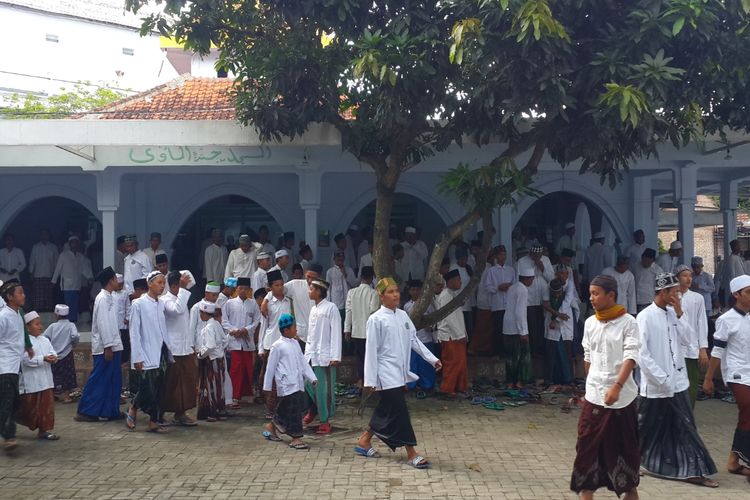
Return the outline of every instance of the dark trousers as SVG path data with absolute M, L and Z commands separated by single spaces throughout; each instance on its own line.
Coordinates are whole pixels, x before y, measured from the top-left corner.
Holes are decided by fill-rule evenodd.
M 14 439 L 16 436 L 16 427 L 15 414 L 19 407 L 19 374 L 0 374 L 0 435 L 6 440 Z
M 467 337 L 470 339 L 473 333 L 474 329 L 474 311 L 463 311 L 464 322 L 467 333 Z
M 352 342 L 354 346 L 354 352 L 356 357 L 357 369 L 357 379 L 364 381 L 364 369 L 365 355 L 366 339 L 351 338 Z
M 503 356 L 503 323 L 505 312 L 505 310 L 500 310 L 498 311 L 493 311 L 492 316 L 493 324 L 492 328 L 493 348 L 493 355 Z

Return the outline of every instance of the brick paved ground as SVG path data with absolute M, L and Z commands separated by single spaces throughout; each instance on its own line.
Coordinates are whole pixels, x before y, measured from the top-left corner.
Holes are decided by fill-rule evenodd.
M 368 459 L 353 456 L 352 447 L 370 412 L 358 417 L 355 404 L 344 405 L 335 420 L 335 433 L 328 437 L 310 437 L 311 451 L 293 451 L 283 444 L 266 442 L 261 436 L 262 415 L 257 405 L 238 411 L 236 418 L 220 423 L 203 423 L 197 428 L 173 428 L 168 435 L 145 434 L 145 422 L 140 415 L 138 432 L 128 433 L 123 422 L 94 424 L 73 422 L 74 406 L 57 406 L 58 430 L 63 440 L 56 442 L 38 442 L 27 429 L 18 429 L 21 448 L 15 457 L 0 456 L 0 498 L 296 498 L 465 498 L 544 499 L 574 498 L 568 490 L 578 410 L 566 415 L 556 406 L 531 405 L 495 412 L 464 403 L 448 403 L 435 400 L 409 401 L 420 448 L 432 459 L 433 468 L 424 472 L 404 465 L 404 452 L 390 453 L 378 442 L 384 458 Z M 722 472 L 716 476 L 722 487 L 714 490 L 644 477 L 641 488 L 642 499 L 750 499 L 750 486 L 743 478 L 723 472 L 736 417 L 736 407 L 719 401 L 698 402 L 697 415 L 701 433 Z M 615 498 L 607 493 L 600 497 Z

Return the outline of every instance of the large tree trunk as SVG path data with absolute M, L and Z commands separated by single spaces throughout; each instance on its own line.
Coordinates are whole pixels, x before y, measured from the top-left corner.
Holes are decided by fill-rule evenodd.
M 379 277 L 392 276 L 394 272 L 389 241 L 389 232 L 395 189 L 399 177 L 400 169 L 390 169 L 384 170 L 376 169 L 376 189 L 377 193 L 375 218 L 373 232 L 373 263 L 375 275 Z

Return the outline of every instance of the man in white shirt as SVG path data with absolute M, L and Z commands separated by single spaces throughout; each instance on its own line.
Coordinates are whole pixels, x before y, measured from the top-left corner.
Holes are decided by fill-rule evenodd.
M 698 256 L 694 256 L 691 261 L 691 265 L 693 272 L 693 277 L 690 289 L 695 292 L 700 294 L 704 300 L 704 306 L 708 317 L 713 309 L 712 295 L 715 290 L 715 286 L 713 278 L 710 274 L 704 271 L 703 258 Z
M 681 306 L 679 291 L 679 281 L 672 273 L 663 273 L 656 276 L 654 302 L 638 314 L 637 320 L 641 341 L 639 360 L 641 371 L 639 414 L 638 418 L 641 450 L 641 468 L 648 473 L 662 478 L 677 479 L 704 486 L 715 487 L 719 484 L 706 476 L 717 473 L 717 469 L 697 431 L 688 393 L 689 383 L 685 361 L 684 345 L 688 343 L 690 326 Z
M 507 251 L 504 245 L 500 245 L 497 251 L 495 264 L 489 267 L 486 278 L 480 285 L 488 296 L 490 308 L 492 312 L 493 326 L 493 350 L 495 355 L 502 355 L 503 328 L 503 323 L 507 305 L 507 293 L 509 289 L 516 280 L 516 275 L 514 267 L 506 264 L 507 260 Z
M 355 273 L 351 268 L 345 265 L 345 257 L 343 253 L 339 251 L 334 254 L 334 266 L 329 269 L 326 274 L 326 280 L 330 285 L 328 292 L 328 299 L 340 310 L 342 322 L 344 320 L 346 300 L 347 294 L 350 288 L 356 286 L 357 280 Z
M 580 251 L 575 238 L 576 227 L 574 223 L 570 222 L 564 225 L 565 232 L 558 241 L 554 251 L 559 257 L 564 249 L 568 249 L 572 251 L 577 255 Z M 573 262 L 571 266 L 575 267 L 575 262 Z
M 629 269 L 629 261 L 627 255 L 619 256 L 615 267 L 609 267 L 604 269 L 601 274 L 613 277 L 617 282 L 618 286 L 617 303 L 625 307 L 628 313 L 632 315 L 637 315 L 637 307 L 635 283 L 635 278 L 633 274 Z
M 124 261 L 126 253 L 125 246 L 126 235 L 122 235 L 117 237 L 116 241 L 115 258 L 115 262 L 114 269 L 116 273 L 124 276 Z
M 258 242 L 261 246 L 261 252 L 265 252 L 272 256 L 276 250 L 274 246 L 268 241 L 269 235 L 269 228 L 265 225 L 261 225 L 258 230 Z
M 455 267 L 459 272 L 461 283 L 458 292 L 462 292 L 469 283 L 473 275 L 473 270 L 468 264 L 468 260 L 469 256 L 468 251 L 465 246 L 458 247 L 455 252 L 456 260 Z M 476 306 L 476 291 L 468 296 L 460 308 L 463 314 L 465 326 L 467 334 L 473 334 L 474 330 L 474 312 L 473 310 Z M 447 365 L 444 369 L 444 376 L 448 371 Z
M 20 281 L 20 274 L 26 267 L 26 261 L 22 250 L 18 248 L 14 247 L 14 236 L 9 233 L 4 236 L 4 248 L 0 249 L 0 280 L 6 282 L 14 279 Z
M 407 462 L 413 467 L 420 469 L 428 468 L 430 464 L 428 460 L 415 451 L 416 440 L 406 404 L 404 387 L 407 383 L 417 381 L 418 377 L 409 370 L 410 351 L 415 352 L 438 371 L 442 368 L 442 364 L 416 336 L 416 330 L 407 313 L 399 309 L 400 299 L 399 286 L 393 278 L 385 277 L 378 282 L 376 289 L 380 296 L 381 308 L 370 316 L 366 324 L 367 336 L 365 371 L 365 386 L 374 390 L 380 395 L 380 400 L 374 411 L 367 430 L 361 435 L 354 450 L 357 455 L 370 458 L 381 456 L 372 446 L 372 438 L 377 435 L 393 452 L 399 447 L 405 447 L 407 454 Z
M 409 226 L 404 229 L 404 241 L 400 242 L 404 250 L 403 262 L 404 270 L 406 276 L 399 276 L 404 280 L 415 279 L 424 280 L 425 274 L 425 270 L 429 253 L 424 242 L 417 239 L 417 233 L 416 228 Z
M 94 367 L 88 378 L 79 402 L 76 421 L 96 421 L 100 418 L 113 419 L 121 419 L 120 400 L 122 385 L 122 371 L 121 358 L 123 345 L 118 326 L 117 309 L 114 293 L 119 287 L 116 274 L 111 267 L 107 267 L 96 277 L 102 287 L 94 302 L 91 330 L 91 346 Z
M 747 341 L 750 336 L 750 276 L 742 275 L 732 280 L 729 285 L 729 289 L 735 301 L 735 306 L 717 318 L 710 363 L 704 379 L 703 387 L 704 393 L 710 396 L 714 391 L 714 377 L 719 368 L 723 379 L 734 395 L 738 409 L 738 420 L 727 463 L 727 469 L 729 473 L 750 477 L 750 352 Z
M 360 255 L 358 252 L 360 244 L 363 240 L 363 238 L 358 226 L 355 224 L 351 224 L 346 235 L 346 247 L 345 254 L 346 256 L 345 261 L 351 268 L 358 271 L 358 264 Z
M 457 308 L 437 324 L 437 338 L 441 345 L 441 356 L 444 369 L 440 390 L 447 399 L 454 399 L 458 395 L 464 395 L 468 390 L 468 373 L 466 343 L 467 339 L 467 334 L 463 315 L 460 308 Z M 461 285 L 461 277 L 458 269 L 454 269 L 443 275 L 446 285 L 436 302 L 436 309 L 441 309 L 449 303 L 460 293 Z
M 174 359 L 174 363 L 170 363 L 167 368 L 165 378 L 164 401 L 162 411 L 174 413 L 174 424 L 184 426 L 196 426 L 195 420 L 188 416 L 186 412 L 196 406 L 196 388 L 198 384 L 198 373 L 195 352 L 195 336 L 189 329 L 189 318 L 190 314 L 188 303 L 191 295 L 187 288 L 190 281 L 190 274 L 182 274 L 178 271 L 172 271 L 167 276 L 168 291 L 161 296 L 159 300 L 164 304 L 165 323 L 167 336 L 166 343 Z
M 735 239 L 730 242 L 731 255 L 726 260 L 723 266 L 723 278 L 720 289 L 728 290 L 730 281 L 735 278 L 746 274 L 739 241 Z
M 660 255 L 656 260 L 656 264 L 666 273 L 674 273 L 675 268 L 679 265 L 682 252 L 682 245 L 680 241 L 673 241 L 670 245 L 668 252 Z
M 637 313 L 649 306 L 654 297 L 654 288 L 653 284 L 657 275 L 663 272 L 659 266 L 654 263 L 656 253 L 654 249 L 647 248 L 644 252 L 638 265 L 637 264 L 634 274 L 636 291 Z
M 290 298 L 294 306 L 295 318 L 297 325 L 297 337 L 302 342 L 303 348 L 307 340 L 307 336 L 310 313 L 314 303 L 309 296 L 309 287 L 313 280 L 321 279 L 323 270 L 321 265 L 313 262 L 305 273 L 305 278 L 291 280 L 284 284 L 284 295 Z M 264 307 L 267 307 L 267 301 L 264 301 Z
M 606 268 L 614 265 L 614 249 L 604 244 L 605 238 L 603 232 L 597 232 L 592 236 L 593 244 L 585 251 L 584 266 L 584 278 L 588 283 L 596 276 L 602 274 L 602 270 Z
M 625 250 L 624 255 L 629 258 L 629 264 L 631 272 L 635 274 L 636 267 L 640 264 L 643 253 L 647 247 L 645 241 L 645 233 L 640 228 L 633 233 L 633 243 Z
M 344 335 L 346 340 L 353 342 L 353 349 L 357 362 L 357 387 L 362 389 L 364 380 L 364 369 L 366 334 L 366 325 L 368 317 L 379 308 L 380 304 L 379 296 L 372 286 L 372 282 L 374 278 L 374 269 L 368 266 L 361 269 L 361 282 L 359 286 L 348 291 L 345 306 Z
M 15 416 L 19 394 L 19 374 L 21 367 L 21 361 L 24 356 L 24 322 L 20 311 L 26 300 L 23 288 L 19 282 L 11 281 L 0 286 L 0 299 L 5 304 L 0 309 L 0 435 L 4 440 L 4 448 L 7 454 L 17 448 L 16 435 L 16 420 Z M 30 357 L 34 356 L 33 348 L 29 342 L 27 353 Z
M 274 266 L 269 269 L 269 271 L 279 270 L 285 283 L 289 281 L 289 275 L 285 269 L 291 269 L 292 266 L 290 265 L 291 257 L 289 251 L 282 249 L 277 251 L 274 255 L 276 263 Z
M 223 244 L 223 232 L 219 229 L 214 229 L 211 234 L 211 244 L 204 250 L 204 278 L 208 281 L 223 282 L 228 256 L 227 248 Z
M 335 414 L 336 404 L 335 390 L 336 386 L 336 368 L 340 363 L 341 359 L 342 335 L 341 316 L 335 305 L 326 298 L 330 285 L 324 280 L 312 280 L 309 290 L 309 297 L 315 304 L 312 308 L 310 313 L 307 342 L 305 348 L 305 358 L 311 365 L 318 380 L 317 387 L 307 384 L 307 391 L 313 402 L 313 406 L 303 420 L 305 425 L 309 425 L 315 417 L 319 415 L 320 423 L 315 434 L 324 435 L 330 434 L 331 428 L 329 421 Z
M 39 312 L 52 310 L 54 306 L 53 299 L 54 286 L 50 280 L 53 275 L 59 253 L 56 245 L 49 241 L 49 232 L 43 229 L 40 233 L 40 241 L 34 244 L 31 250 L 28 268 L 34 279 L 32 303 L 35 310 Z
M 149 288 L 147 293 L 132 302 L 129 329 L 131 348 L 131 367 L 139 373 L 138 390 L 133 399 L 126 416 L 126 424 L 129 430 L 135 431 L 137 411 L 140 409 L 149 415 L 148 431 L 156 433 L 165 433 L 166 429 L 157 425 L 162 416 L 162 402 L 164 378 L 164 370 L 169 354 L 166 343 L 167 339 L 164 305 L 159 299 L 166 284 L 164 275 L 157 271 L 151 271 L 146 278 Z
M 548 297 L 549 284 L 555 276 L 553 267 L 548 257 L 543 254 L 544 248 L 536 243 L 531 249 L 529 255 L 521 257 L 517 263 L 517 269 L 528 267 L 535 270 L 535 278 L 532 284 L 528 289 L 528 320 L 529 346 L 530 352 L 543 356 L 545 351 L 544 332 L 544 312 L 543 303 Z
M 125 237 L 125 250 L 126 254 L 124 260 L 124 280 L 125 290 L 130 294 L 134 292 L 133 282 L 138 279 L 146 278 L 149 273 L 153 270 L 153 265 L 147 255 L 142 251 L 138 249 L 138 241 L 136 235 L 130 235 Z
M 288 281 L 292 271 L 292 266 L 297 263 L 298 263 L 299 259 L 295 251 L 295 232 L 285 232 L 283 235 L 283 247 L 279 250 L 284 250 L 286 253 L 287 259 L 284 264 L 278 267 L 282 270 L 282 274 L 285 278 L 285 282 Z M 278 266 L 278 256 L 276 256 L 276 263 Z
M 366 245 L 363 250 L 362 245 L 360 245 L 360 255 L 358 269 L 358 277 L 361 277 L 361 270 L 367 266 L 374 267 L 372 256 L 372 240 L 365 240 L 363 243 Z
M 257 263 L 258 267 L 252 275 L 251 280 L 252 289 L 255 290 L 266 289 L 268 286 L 267 272 L 271 269 L 271 263 L 272 255 L 266 252 L 262 252 L 257 255 Z
M 263 245 L 259 243 L 253 243 L 248 234 L 244 234 L 239 237 L 239 247 L 231 251 L 229 254 L 224 273 L 224 277 L 253 277 L 257 267 L 257 254 L 262 251 Z
M 150 236 L 149 245 L 151 245 L 143 250 L 143 251 L 151 262 L 152 269 L 156 269 L 157 265 L 156 259 L 156 255 L 165 254 L 166 256 L 166 252 L 161 248 L 162 237 L 161 233 L 157 232 L 152 232 Z
M 709 358 L 707 353 L 708 345 L 708 324 L 704 298 L 699 294 L 690 290 L 693 277 L 691 268 L 685 265 L 679 265 L 675 270 L 675 274 L 679 282 L 679 288 L 681 296 L 681 306 L 689 328 L 686 332 L 689 341 L 684 344 L 685 360 L 688 378 L 690 383 L 689 390 L 689 395 L 691 403 L 691 408 L 694 408 L 699 388 L 701 384 L 700 375 L 700 370 L 708 367 Z
M 536 279 L 534 267 L 524 266 L 519 269 L 519 279 L 507 290 L 507 306 L 503 321 L 504 351 L 506 358 L 506 378 L 512 388 L 517 387 L 522 388 L 530 378 L 530 360 L 528 314 L 529 290 Z
M 88 280 L 93 279 L 90 267 L 86 263 L 84 255 L 79 251 L 80 247 L 80 241 L 75 235 L 68 238 L 69 249 L 63 251 L 59 257 L 51 279 L 51 283 L 56 283 L 60 278 L 60 288 L 63 294 L 64 302 L 69 308 L 69 320 L 74 323 L 78 320 L 78 309 L 80 298 L 80 292 L 85 283 L 88 284 Z

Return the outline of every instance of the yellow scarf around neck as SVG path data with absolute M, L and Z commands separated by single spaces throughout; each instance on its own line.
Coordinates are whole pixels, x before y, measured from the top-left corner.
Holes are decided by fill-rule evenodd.
M 602 311 L 595 311 L 596 318 L 600 321 L 610 321 L 618 318 L 623 315 L 627 312 L 624 306 L 617 304 L 612 307 Z

